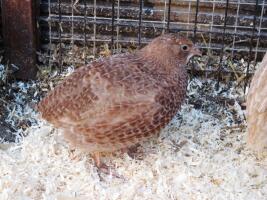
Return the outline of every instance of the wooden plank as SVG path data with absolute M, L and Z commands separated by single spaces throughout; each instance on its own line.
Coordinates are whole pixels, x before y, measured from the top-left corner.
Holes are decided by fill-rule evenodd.
M 36 3 L 39 1 L 31 0 L 2 0 L 2 13 L 3 33 L 5 48 L 5 56 L 9 63 L 15 65 L 18 69 L 14 74 L 16 78 L 25 80 L 29 79 L 33 79 L 36 77 L 37 69 L 36 63 L 37 61 L 36 53 L 37 45 L 37 33 L 36 10 Z

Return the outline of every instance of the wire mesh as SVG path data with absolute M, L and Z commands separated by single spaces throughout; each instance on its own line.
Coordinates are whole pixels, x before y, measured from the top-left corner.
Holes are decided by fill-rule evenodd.
M 260 60 L 267 49 L 267 8 L 265 0 L 171 0 L 151 1 L 143 0 L 134 1 L 120 0 L 103 0 L 99 1 L 93 0 L 42 0 L 40 5 L 41 13 L 39 21 L 41 29 L 42 45 L 42 51 L 47 52 L 47 56 L 48 63 L 60 66 L 72 64 L 83 64 L 100 55 L 108 55 L 111 53 L 118 53 L 131 50 L 142 46 L 150 41 L 155 37 L 165 32 L 179 32 L 191 38 L 209 57 L 218 56 L 217 63 L 212 67 L 207 67 L 201 71 L 210 72 L 216 72 L 217 81 L 220 82 L 223 74 L 228 72 L 236 74 L 238 70 L 245 75 L 246 81 L 254 70 L 255 62 Z M 225 56 L 232 60 L 239 59 L 245 60 L 244 66 L 239 69 L 228 68 L 225 63 Z M 81 56 L 76 52 L 81 52 Z

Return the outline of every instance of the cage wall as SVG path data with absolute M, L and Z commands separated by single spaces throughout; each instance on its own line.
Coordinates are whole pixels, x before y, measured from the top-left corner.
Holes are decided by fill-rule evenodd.
M 210 57 L 214 58 L 203 71 L 228 71 L 238 73 L 253 73 L 254 62 L 260 60 L 267 49 L 267 17 L 266 4 L 265 0 L 169 0 L 153 1 L 155 0 L 135 1 L 119 0 L 115 1 L 103 0 L 99 1 L 73 0 L 41 0 L 40 5 L 41 12 L 39 22 L 41 33 L 42 49 L 43 55 L 40 59 L 46 64 L 59 66 L 72 64 L 74 65 L 86 63 L 97 56 L 121 52 L 130 51 L 147 43 L 157 36 L 165 32 L 179 32 L 191 38 Z M 243 59 L 246 65 L 234 69 L 222 63 L 226 59 Z

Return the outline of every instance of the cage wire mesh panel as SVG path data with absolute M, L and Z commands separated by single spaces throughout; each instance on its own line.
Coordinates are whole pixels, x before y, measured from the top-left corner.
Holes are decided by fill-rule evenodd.
M 100 55 L 106 56 L 115 53 L 130 51 L 147 43 L 157 36 L 165 32 L 179 32 L 193 39 L 200 48 L 204 50 L 209 57 L 209 67 L 201 68 L 202 71 L 217 71 L 218 81 L 222 73 L 226 72 L 243 73 L 247 78 L 254 69 L 254 63 L 262 58 L 267 49 L 267 21 L 266 0 L 163 0 L 159 1 L 149 0 L 132 1 L 122 0 L 111 1 L 81 0 L 42 0 L 40 4 L 41 13 L 39 23 L 41 30 L 42 49 L 43 55 L 40 59 L 46 64 L 59 66 L 83 64 Z M 237 59 L 247 62 L 242 67 L 235 69 L 231 66 L 224 64 L 225 57 L 232 60 Z
M 2 12 L 1 3 L 0 5 L 0 56 L 3 56 L 4 50 L 4 44 L 2 32 Z

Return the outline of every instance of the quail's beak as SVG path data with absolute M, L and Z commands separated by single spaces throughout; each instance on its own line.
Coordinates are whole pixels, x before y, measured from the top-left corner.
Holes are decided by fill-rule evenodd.
M 200 56 L 201 58 L 202 54 L 201 51 L 196 47 L 195 47 L 191 49 L 190 53 L 187 58 L 186 62 L 188 63 L 191 58 L 195 56 Z

